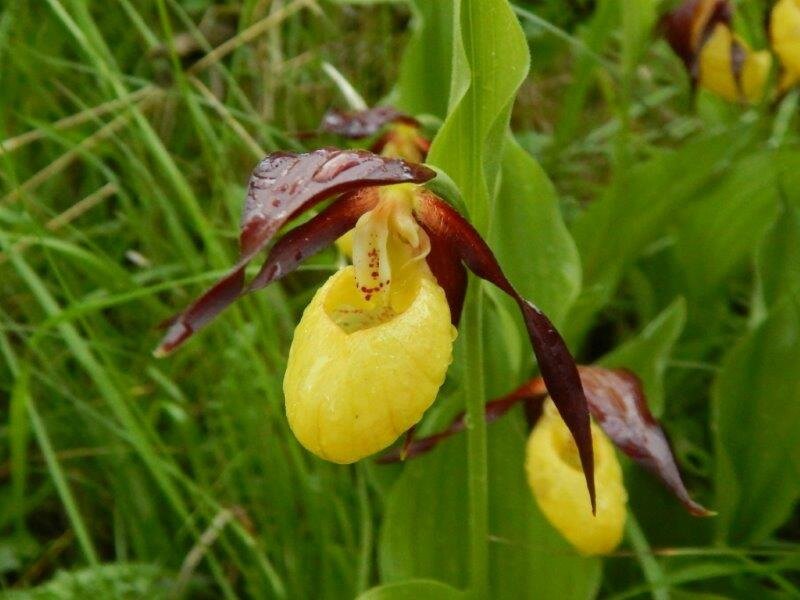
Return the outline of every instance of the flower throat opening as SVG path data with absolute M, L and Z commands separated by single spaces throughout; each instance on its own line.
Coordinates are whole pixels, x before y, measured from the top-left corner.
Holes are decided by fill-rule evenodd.
M 325 300 L 325 309 L 331 319 L 346 332 L 350 333 L 383 324 L 406 310 L 417 295 L 421 276 L 432 276 L 424 260 L 430 250 L 430 240 L 413 217 L 414 185 L 400 184 L 379 189 L 380 199 L 375 208 L 361 216 L 354 229 L 353 242 L 353 268 L 341 274 L 330 290 Z

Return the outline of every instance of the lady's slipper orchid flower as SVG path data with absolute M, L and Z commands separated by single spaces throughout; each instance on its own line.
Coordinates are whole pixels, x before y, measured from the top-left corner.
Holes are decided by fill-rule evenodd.
M 529 486 L 542 512 L 555 528 L 583 554 L 603 554 L 613 551 L 621 540 L 625 521 L 627 495 L 622 480 L 621 470 L 612 443 L 633 460 L 655 474 L 693 516 L 709 516 L 713 514 L 691 498 L 683 483 L 665 433 L 648 409 L 639 380 L 628 371 L 582 366 L 578 369 L 593 420 L 592 435 L 594 446 L 594 471 L 597 489 L 597 509 L 594 517 L 589 513 L 581 483 L 577 449 L 555 413 L 542 378 L 535 378 L 507 395 L 486 404 L 486 420 L 490 422 L 499 418 L 516 405 L 523 404 L 532 429 L 526 448 L 526 469 Z M 428 452 L 441 442 L 466 428 L 463 413 L 443 432 L 417 440 L 382 457 L 379 462 L 393 462 Z
M 800 81 L 800 0 L 779 0 L 772 9 L 770 17 L 770 36 L 773 49 L 779 58 L 783 69 L 780 86 L 782 92 Z
M 674 11 L 666 15 L 662 21 L 667 40 L 683 62 L 690 74 L 693 86 L 698 85 L 731 102 L 757 103 L 764 98 L 771 66 L 771 56 L 768 51 L 753 51 L 745 41 L 731 31 L 732 10 L 727 0 L 687 0 Z
M 591 501 L 594 507 L 592 443 L 588 409 L 576 366 L 564 342 L 545 315 L 511 286 L 485 241 L 458 211 L 422 185 L 437 175 L 425 166 L 361 151 L 323 149 L 306 154 L 277 153 L 264 158 L 251 175 L 241 228 L 240 258 L 233 269 L 182 313 L 173 318 L 156 354 L 168 354 L 243 294 L 265 287 L 296 269 L 303 260 L 331 244 L 346 231 L 354 228 L 353 266 L 334 274 L 313 298 L 296 331 L 284 382 L 288 420 L 299 441 L 318 456 L 337 462 L 352 462 L 385 448 L 416 423 L 435 398 L 451 358 L 451 346 L 464 299 L 467 282 L 466 267 L 514 298 L 521 311 L 548 391 L 575 440 Z M 272 245 L 260 273 L 246 286 L 245 267 L 272 242 L 280 227 L 328 197 L 334 200 L 315 217 L 289 231 Z
M 583 554 L 592 555 L 609 553 L 618 546 L 623 536 L 626 513 L 627 494 L 622 479 L 622 471 L 613 446 L 608 438 L 596 424 L 592 423 L 592 436 L 594 447 L 594 461 L 597 501 L 596 514 L 592 515 L 585 497 L 585 489 L 575 446 L 564 424 L 558 417 L 552 402 L 548 399 L 544 404 L 542 415 L 534 426 L 526 446 L 526 471 L 528 483 L 540 509 L 552 525 L 575 547 Z

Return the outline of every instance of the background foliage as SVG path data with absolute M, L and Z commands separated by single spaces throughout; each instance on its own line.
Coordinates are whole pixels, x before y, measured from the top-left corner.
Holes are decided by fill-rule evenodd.
M 149 353 L 159 337 L 153 326 L 219 275 L 232 259 L 244 181 L 255 160 L 277 148 L 303 148 L 295 134 L 314 129 L 325 109 L 349 102 L 335 70 L 372 105 L 383 100 L 444 120 L 430 157 L 461 185 L 471 216 L 491 241 L 514 282 L 553 316 L 582 362 L 628 366 L 642 377 L 653 409 L 664 421 L 693 495 L 720 513 L 715 519 L 694 520 L 645 473 L 625 468 L 631 509 L 625 545 L 605 560 L 579 557 L 542 518 L 523 480 L 524 418 L 516 412 L 487 427 L 488 584 L 494 598 L 530 598 L 712 598 L 791 597 L 799 595 L 800 347 L 800 158 L 796 91 L 758 108 L 731 106 L 703 92 L 694 98 L 680 62 L 653 32 L 659 15 L 671 4 L 654 0 L 528 1 L 399 2 L 286 0 L 114 2 L 105 8 L 79 0 L 7 1 L 0 16 L 0 565 L 0 582 L 12 598 L 143 597 L 350 598 L 375 586 L 364 598 L 458 598 L 469 581 L 466 439 L 455 439 L 407 465 L 338 467 L 315 459 L 296 445 L 283 416 L 281 380 L 294 323 L 315 289 L 341 260 L 331 251 L 282 284 L 245 299 L 176 356 L 157 362 Z M 514 310 L 487 287 L 482 302 L 485 397 L 504 393 L 535 372 Z M 422 432 L 436 431 L 464 406 L 465 364 L 462 348 Z M 762 28 L 767 1 L 745 0 L 737 4 L 737 25 L 756 49 L 767 43 Z

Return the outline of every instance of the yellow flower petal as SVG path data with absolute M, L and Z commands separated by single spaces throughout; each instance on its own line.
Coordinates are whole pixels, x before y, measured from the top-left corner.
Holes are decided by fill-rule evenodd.
M 734 102 L 738 101 L 740 97 L 732 66 L 731 54 L 732 34 L 728 27 L 723 24 L 718 24 L 709 38 L 703 46 L 700 52 L 699 63 L 699 83 L 703 87 L 729 101 Z
M 339 251 L 348 259 L 352 259 L 353 251 L 353 242 L 354 232 L 355 231 L 351 230 L 346 233 L 337 239 L 335 243 Z
M 742 69 L 741 80 L 742 91 L 746 100 L 750 103 L 757 103 L 763 100 L 767 83 L 769 78 L 772 61 L 772 57 L 767 50 L 756 52 L 749 52 Z
M 547 400 L 542 416 L 529 437 L 526 452 L 526 467 L 528 482 L 541 511 L 553 526 L 581 553 L 589 555 L 609 553 L 617 547 L 622 538 L 626 514 L 627 494 L 624 487 L 621 469 L 613 446 L 605 434 L 596 424 L 592 423 L 597 503 L 596 517 L 592 515 L 588 493 L 575 444 L 551 400 Z
M 284 380 L 285 403 L 289 424 L 300 443 L 316 455 L 336 463 L 350 463 L 384 449 L 419 420 L 435 399 L 452 358 L 452 344 L 455 334 L 444 292 L 423 268 L 417 276 L 404 277 L 393 284 L 391 304 L 374 310 L 357 290 L 353 267 L 348 267 L 333 275 L 317 293 L 307 308 L 295 332 Z
M 770 24 L 770 31 L 773 48 L 785 70 L 795 81 L 800 75 L 800 0 L 781 0 L 775 4 L 771 13 Z

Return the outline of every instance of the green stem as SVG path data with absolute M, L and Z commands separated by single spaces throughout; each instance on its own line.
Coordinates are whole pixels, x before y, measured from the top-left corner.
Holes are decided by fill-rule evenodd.
M 461 327 L 465 357 L 465 376 L 464 381 L 467 423 L 468 492 L 469 504 L 469 558 L 471 578 L 471 588 L 476 598 L 488 598 L 488 479 L 487 456 L 487 434 L 484 413 L 485 393 L 483 363 L 482 291 L 478 280 L 473 279 L 468 290 Z

